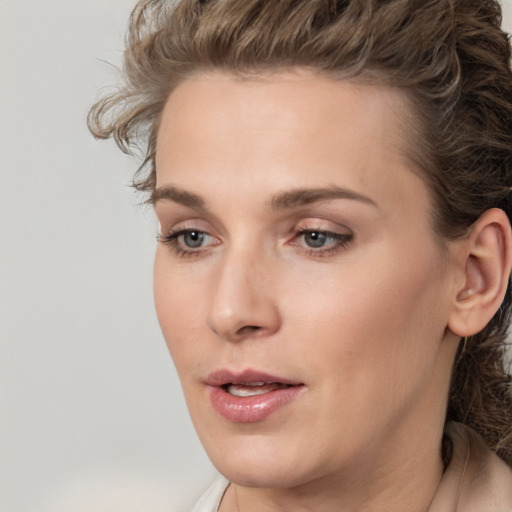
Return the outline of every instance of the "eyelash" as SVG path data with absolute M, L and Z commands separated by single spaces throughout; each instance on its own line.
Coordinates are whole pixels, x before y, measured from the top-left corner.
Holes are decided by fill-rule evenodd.
M 157 241 L 161 243 L 170 247 L 175 254 L 179 257 L 196 257 L 201 255 L 205 250 L 200 250 L 186 249 L 180 244 L 178 239 L 182 236 L 192 233 L 197 233 L 203 235 L 209 235 L 205 232 L 197 229 L 181 229 L 183 230 L 173 231 L 166 235 L 158 234 L 157 237 Z
M 318 229 L 302 229 L 294 232 L 293 242 L 290 245 L 300 245 L 294 241 L 307 235 L 318 234 L 334 241 L 327 247 L 322 247 L 316 248 L 303 246 L 303 250 L 307 255 L 315 257 L 321 257 L 336 253 L 346 248 L 353 239 L 353 234 L 344 234 Z M 157 241 L 170 247 L 176 256 L 184 258 L 191 258 L 200 256 L 205 252 L 199 248 L 197 250 L 184 248 L 179 242 L 179 238 L 187 234 L 196 233 L 205 236 L 211 236 L 206 232 L 195 229 L 183 229 L 177 231 L 171 232 L 167 235 L 157 234 Z
M 294 240 L 295 240 L 308 234 L 319 234 L 333 240 L 333 243 L 326 247 L 315 248 L 311 247 L 304 247 L 305 253 L 311 256 L 321 257 L 331 255 L 347 248 L 347 247 L 353 238 L 353 234 L 345 234 L 319 229 L 302 229 L 295 232 Z M 293 245 L 297 245 L 295 242 Z

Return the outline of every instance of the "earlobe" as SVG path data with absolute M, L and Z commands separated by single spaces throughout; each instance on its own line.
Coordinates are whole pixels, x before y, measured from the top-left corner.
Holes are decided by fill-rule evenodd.
M 492 318 L 500 306 L 508 284 L 512 263 L 512 238 L 510 224 L 506 215 L 502 210 L 492 209 L 485 212 L 472 227 L 468 238 L 462 245 L 462 255 L 461 262 L 464 272 L 464 279 L 463 286 L 457 290 L 454 299 L 454 307 L 451 314 L 448 326 L 451 331 L 459 336 L 464 337 L 472 336 L 482 330 Z

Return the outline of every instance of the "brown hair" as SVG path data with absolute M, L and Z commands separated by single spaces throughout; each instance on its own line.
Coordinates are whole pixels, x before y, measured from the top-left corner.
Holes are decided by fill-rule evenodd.
M 443 239 L 462 237 L 485 210 L 495 207 L 502 208 L 511 219 L 512 157 L 512 96 L 511 49 L 507 36 L 501 29 L 501 10 L 496 0 L 185 0 L 177 3 L 163 0 L 140 0 L 132 13 L 125 56 L 124 84 L 117 92 L 102 99 L 90 110 L 89 126 L 95 137 L 106 138 L 112 136 L 125 153 L 142 144 L 146 155 L 134 179 L 135 188 L 151 192 L 155 186 L 155 150 L 160 114 L 169 95 L 176 86 L 192 74 L 215 69 L 248 76 L 295 67 L 305 67 L 336 78 L 348 78 L 395 86 L 407 91 L 413 103 L 417 120 L 414 147 L 410 155 L 433 194 L 435 229 Z M 512 404 L 511 379 L 506 367 L 506 334 L 512 307 L 510 287 L 502 305 L 486 328 L 462 343 L 454 367 L 447 418 L 468 424 L 481 434 L 491 448 L 512 466 Z

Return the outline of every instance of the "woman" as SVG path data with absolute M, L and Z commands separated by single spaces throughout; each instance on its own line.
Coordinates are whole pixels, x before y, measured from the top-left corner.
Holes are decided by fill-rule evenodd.
M 153 285 L 158 318 L 181 380 L 192 420 L 208 455 L 222 475 L 193 510 L 200 512 L 331 511 L 512 511 L 512 398 L 504 345 L 510 310 L 512 143 L 512 80 L 509 42 L 500 28 L 500 6 L 493 0 L 376 1 L 284 0 L 183 0 L 174 7 L 167 2 L 142 0 L 133 11 L 125 60 L 127 81 L 120 91 L 94 105 L 89 120 L 93 134 L 104 139 L 112 135 L 124 151 L 141 138 L 147 142 L 147 154 L 134 186 L 148 192 L 160 224 Z

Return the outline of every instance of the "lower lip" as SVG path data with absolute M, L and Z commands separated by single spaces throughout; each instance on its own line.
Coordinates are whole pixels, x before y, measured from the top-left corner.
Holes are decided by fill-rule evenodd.
M 273 413 L 293 400 L 301 394 L 305 386 L 300 386 L 293 386 L 262 394 L 249 397 L 238 397 L 232 395 L 220 387 L 210 387 L 210 399 L 215 410 L 223 417 L 229 421 L 235 423 L 252 423 L 259 422 L 264 420 Z

